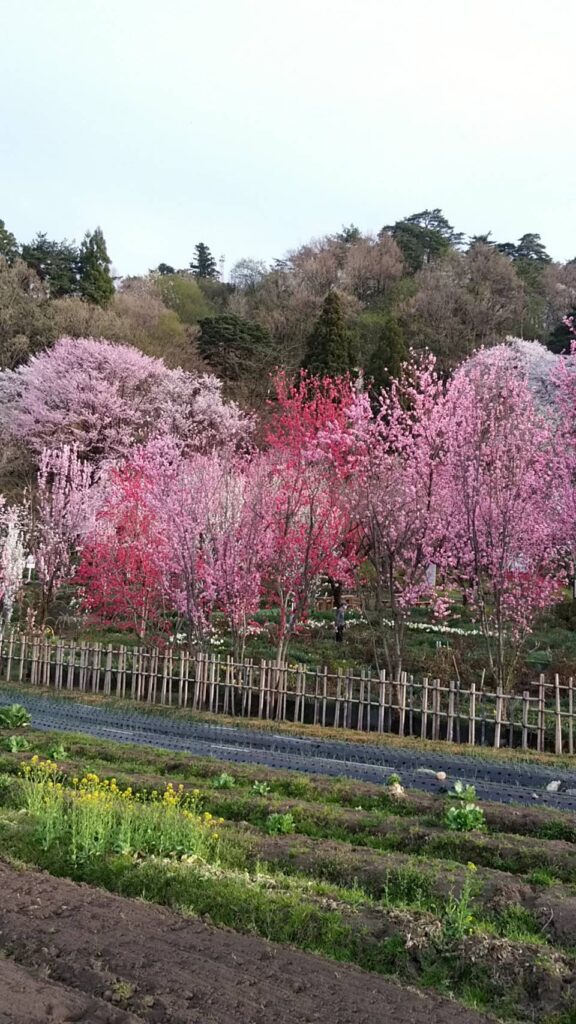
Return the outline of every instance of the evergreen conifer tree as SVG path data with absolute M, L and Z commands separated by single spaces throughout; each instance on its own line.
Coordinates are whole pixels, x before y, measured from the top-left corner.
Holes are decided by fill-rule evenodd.
M 97 305 L 104 306 L 110 301 L 114 293 L 114 284 L 110 271 L 111 261 L 107 252 L 106 244 L 102 230 L 98 226 L 92 233 L 87 232 L 80 248 L 78 264 L 79 272 L 79 288 L 82 298 Z
M 195 259 L 190 263 L 190 267 L 195 277 L 212 279 L 218 277 L 217 264 L 208 246 L 205 243 L 201 242 L 195 246 Z
M 566 354 L 570 352 L 572 343 L 574 342 L 574 335 L 571 329 L 565 323 L 563 318 L 555 327 L 552 331 L 547 342 L 547 347 L 553 352 L 557 354 Z M 567 314 L 568 318 L 573 318 L 576 323 L 576 305 Z
M 46 285 L 51 299 L 69 295 L 76 294 L 78 290 L 78 264 L 79 254 L 76 244 L 65 239 L 59 242 L 49 239 L 46 234 L 39 232 L 30 243 L 23 245 L 22 250 L 22 258 Z
M 389 315 L 383 318 L 377 341 L 368 361 L 366 368 L 367 377 L 372 379 L 374 392 L 378 392 L 389 387 L 391 380 L 399 377 L 402 365 L 407 357 L 407 350 L 402 330 L 395 316 Z
M 271 346 L 271 340 L 267 331 L 258 323 L 251 321 L 230 313 L 204 318 L 199 321 L 201 332 L 198 343 L 200 353 L 217 372 L 229 380 L 239 380 L 249 367 L 253 367 L 256 361 L 263 362 Z
M 6 227 L 4 221 L 0 218 L 0 256 L 4 258 L 10 265 L 19 257 L 19 247 L 15 237 Z
M 352 337 L 345 323 L 340 296 L 335 290 L 330 290 L 325 298 L 321 314 L 318 318 L 308 339 L 306 351 L 302 367 L 314 375 L 337 376 L 345 374 L 353 368 L 354 349 Z

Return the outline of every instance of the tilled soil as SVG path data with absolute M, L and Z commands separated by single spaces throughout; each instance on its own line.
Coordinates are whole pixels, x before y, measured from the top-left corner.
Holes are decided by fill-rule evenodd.
M 98 889 L 31 871 L 19 871 L 0 863 L 0 1024 L 67 1024 L 74 1021 L 89 1024 L 137 1024 L 144 1021 L 167 1024 L 376 1024 L 486 1024 L 491 1019 L 437 996 L 404 989 L 382 977 L 262 940 L 211 927 L 198 919 L 184 918 L 154 905 L 115 896 Z
M 0 1024 L 63 1024 L 75 1021 L 88 1021 L 92 1024 L 137 1024 L 138 1018 L 130 1013 L 112 1006 L 103 1001 L 70 988 L 65 985 L 45 980 L 37 974 L 9 960 L 0 960 Z

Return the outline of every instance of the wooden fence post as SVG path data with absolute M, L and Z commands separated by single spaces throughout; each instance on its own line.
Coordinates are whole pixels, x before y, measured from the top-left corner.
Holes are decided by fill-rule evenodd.
M 568 681 L 568 754 L 574 754 L 574 681 L 571 675 Z
M 555 678 L 555 751 L 556 755 L 562 755 L 563 751 L 562 715 L 561 706 L 561 697 L 559 676 L 556 673 Z
M 378 733 L 384 733 L 385 719 L 386 685 L 386 674 L 385 670 L 380 670 L 378 684 L 379 682 L 378 692 L 379 696 L 378 703 Z
M 502 689 L 498 686 L 496 693 L 495 718 L 494 743 L 494 748 L 499 749 L 501 745 L 502 710 L 502 703 L 503 699 L 502 694 Z
M 546 711 L 545 704 L 545 678 L 542 673 L 539 678 L 538 717 L 538 752 L 544 752 L 545 748 L 545 715 Z
M 428 677 L 423 678 L 421 693 L 421 717 L 420 738 L 423 740 L 427 738 L 428 720 L 428 696 L 429 684 Z
M 468 744 L 472 746 L 476 745 L 476 683 L 471 681 L 469 693 L 469 713 Z
M 449 685 L 449 697 L 448 704 L 447 725 L 446 740 L 449 742 L 453 742 L 454 736 L 454 726 L 455 704 L 455 687 L 454 680 L 450 678 Z

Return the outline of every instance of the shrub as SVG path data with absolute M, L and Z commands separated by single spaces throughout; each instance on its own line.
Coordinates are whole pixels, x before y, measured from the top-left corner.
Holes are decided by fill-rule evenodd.
M 265 781 L 260 781 L 256 780 L 253 784 L 252 789 L 253 792 L 258 795 L 263 796 L 270 794 L 271 788 L 269 784 Z

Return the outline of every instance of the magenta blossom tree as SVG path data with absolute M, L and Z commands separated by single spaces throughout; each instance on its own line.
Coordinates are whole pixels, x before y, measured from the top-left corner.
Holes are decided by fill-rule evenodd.
M 5 370 L 0 373 L 0 419 L 6 431 L 39 453 L 46 447 L 74 446 L 81 456 L 93 462 L 126 456 L 132 447 L 156 436 L 175 435 L 189 451 L 205 451 L 223 443 L 242 448 L 249 443 L 254 422 L 233 404 L 223 401 L 220 382 L 212 376 L 197 377 L 182 370 L 168 368 L 162 360 L 148 356 L 133 347 L 90 338 L 61 338 L 54 347 L 37 355 L 16 370 Z

